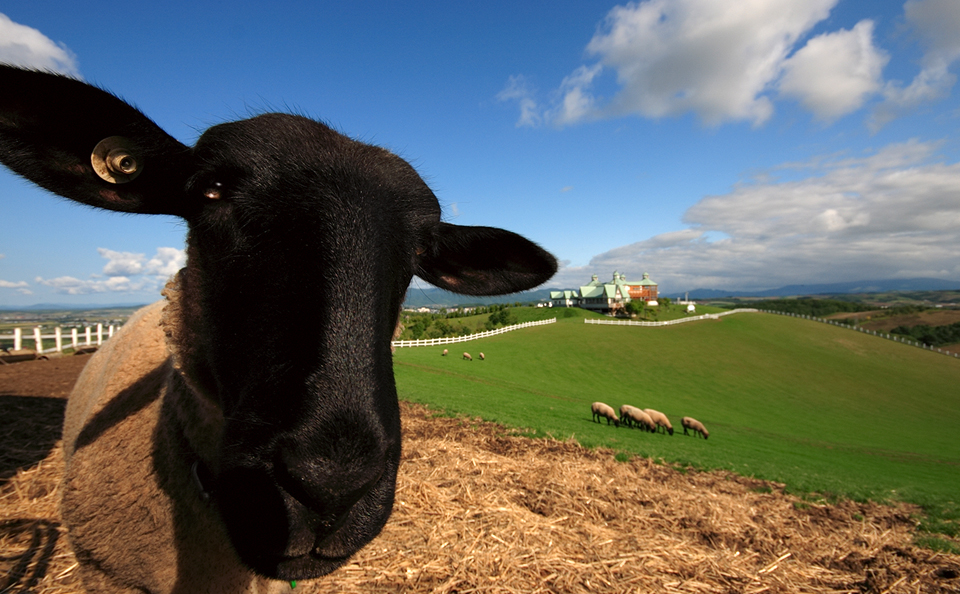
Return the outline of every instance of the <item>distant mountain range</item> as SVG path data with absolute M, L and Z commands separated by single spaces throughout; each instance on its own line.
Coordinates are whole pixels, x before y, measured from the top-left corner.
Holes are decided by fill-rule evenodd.
M 43 303 L 43 304 L 12 306 L 0 305 L 0 311 L 40 311 L 51 310 L 55 311 L 100 310 L 123 309 L 138 308 L 148 304 L 59 304 Z
M 403 306 L 407 308 L 417 308 L 424 307 L 436 309 L 461 307 L 482 306 L 505 303 L 511 304 L 516 302 L 527 303 L 543 300 L 548 300 L 552 289 L 542 289 L 506 295 L 483 297 L 462 295 L 435 288 L 410 288 L 407 293 Z
M 960 281 L 927 278 L 860 281 L 824 284 L 792 285 L 766 290 L 743 290 L 739 289 L 723 290 L 701 288 L 687 292 L 662 294 L 673 299 L 683 298 L 688 292 L 690 299 L 701 300 L 728 297 L 780 297 L 835 294 L 876 293 L 896 291 L 929 291 L 960 290 Z M 529 291 L 502 296 L 482 297 L 466 296 L 435 288 L 411 288 L 406 295 L 403 307 L 410 308 L 428 307 L 433 308 L 454 308 L 460 306 L 485 306 L 504 303 L 526 303 L 548 300 L 550 291 L 560 289 L 552 288 Z M 22 306 L 0 306 L 0 311 L 77 310 L 96 310 L 139 307 L 140 304 L 49 304 Z
M 781 297 L 835 294 L 879 293 L 899 291 L 931 291 L 960 290 L 960 282 L 929 278 L 915 278 L 913 279 L 897 279 L 858 281 L 836 283 L 801 285 L 790 285 L 770 290 L 731 290 L 697 289 L 688 292 L 691 299 L 712 299 L 724 297 Z M 664 295 L 673 298 L 683 298 L 685 293 Z
M 703 288 L 680 293 L 663 294 L 672 299 L 682 298 L 688 293 L 690 299 L 698 300 L 713 299 L 725 297 L 781 297 L 832 294 L 876 293 L 896 291 L 927 291 L 960 290 L 960 281 L 950 281 L 928 278 L 916 278 L 912 279 L 893 279 L 805 285 L 790 285 L 774 289 L 762 290 L 748 290 L 744 289 L 720 290 Z M 459 306 L 471 306 L 518 302 L 526 303 L 549 299 L 549 292 L 558 288 L 533 290 L 504 296 L 484 297 L 465 296 L 434 288 L 418 288 L 409 290 L 403 307 L 412 308 L 426 307 L 433 308 L 451 308 Z

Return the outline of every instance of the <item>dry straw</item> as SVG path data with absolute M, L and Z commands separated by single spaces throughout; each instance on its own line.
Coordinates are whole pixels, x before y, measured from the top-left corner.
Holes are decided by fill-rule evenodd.
M 810 505 L 782 492 L 781 486 L 720 472 L 685 472 L 641 459 L 618 463 L 610 451 L 584 449 L 572 442 L 527 438 L 490 423 L 436 416 L 422 407 L 404 404 L 404 451 L 393 516 L 382 534 L 345 566 L 326 578 L 297 584 L 296 592 L 522 593 L 653 592 L 716 593 L 904 593 L 960 592 L 960 557 L 913 547 L 911 507 L 843 502 L 836 505 Z M 56 448 L 40 462 L 19 470 L 0 487 L 0 592 L 77 593 L 75 564 L 58 521 L 56 499 L 62 459 Z

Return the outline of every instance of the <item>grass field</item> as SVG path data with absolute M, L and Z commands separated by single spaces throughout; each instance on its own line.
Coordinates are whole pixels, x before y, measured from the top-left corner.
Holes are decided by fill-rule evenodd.
M 562 439 L 572 437 L 587 447 L 604 446 L 674 464 L 727 469 L 743 474 L 785 483 L 792 492 L 877 500 L 897 499 L 921 504 L 948 524 L 940 531 L 955 533 L 960 504 L 960 360 L 818 322 L 764 314 L 734 314 L 718 320 L 655 328 L 584 325 L 580 317 L 562 318 L 555 324 L 453 346 L 450 357 L 440 357 L 442 347 L 399 349 L 394 360 L 400 397 L 455 413 L 480 417 Z M 617 408 L 625 403 L 666 412 L 678 430 L 673 437 L 591 422 L 590 403 L 599 399 Z M 709 440 L 683 436 L 679 421 L 685 414 L 700 419 L 712 433 Z M 484 351 L 487 361 L 463 361 L 458 353 Z

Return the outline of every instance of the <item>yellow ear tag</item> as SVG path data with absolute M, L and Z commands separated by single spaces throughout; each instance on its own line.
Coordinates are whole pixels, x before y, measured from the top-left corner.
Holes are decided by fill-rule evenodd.
M 99 177 L 111 183 L 120 184 L 132 181 L 138 177 L 143 169 L 143 161 L 135 154 L 132 143 L 129 139 L 119 136 L 113 136 L 104 139 L 97 144 L 91 155 L 91 164 Z

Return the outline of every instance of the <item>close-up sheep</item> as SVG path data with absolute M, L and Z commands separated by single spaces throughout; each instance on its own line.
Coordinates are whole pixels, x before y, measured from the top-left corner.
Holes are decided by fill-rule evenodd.
M 90 360 L 67 404 L 63 438 L 66 466 L 60 511 L 88 592 L 269 592 L 332 572 L 379 533 L 391 513 L 400 454 L 400 419 L 390 346 L 407 286 L 414 274 L 437 287 L 467 295 L 507 294 L 528 289 L 547 281 L 556 271 L 555 258 L 529 240 L 502 229 L 444 224 L 437 199 L 410 164 L 384 149 L 353 140 L 314 120 L 289 114 L 268 114 L 209 127 L 192 147 L 181 144 L 135 108 L 108 92 L 68 77 L 0 65 L 0 162 L 53 193 L 90 206 L 128 213 L 177 215 L 187 224 L 187 264 L 163 291 L 166 299 L 140 311 Z M 266 348 L 250 349 L 246 336 L 256 336 Z
M 610 406 L 601 402 L 594 402 L 591 407 L 592 413 L 592 419 L 599 423 L 601 418 L 607 419 L 608 426 L 612 422 L 618 428 L 620 424 L 620 420 L 617 416 L 615 410 Z
M 684 435 L 688 435 L 688 429 L 693 431 L 695 436 L 698 434 L 702 435 L 705 440 L 709 437 L 709 433 L 703 424 L 699 421 L 691 417 L 685 417 L 682 418 L 682 425 L 684 429 Z

